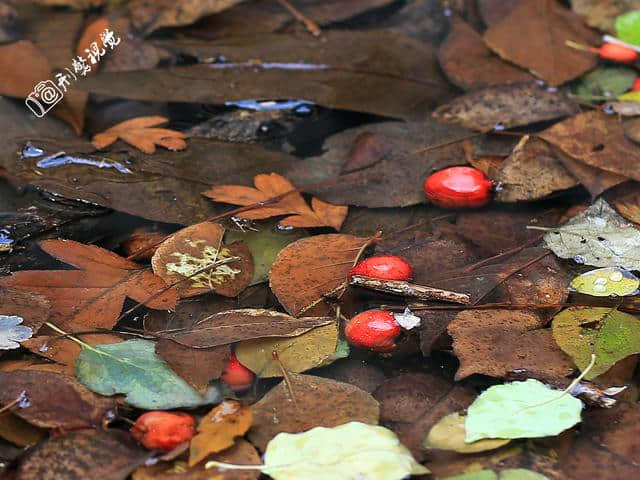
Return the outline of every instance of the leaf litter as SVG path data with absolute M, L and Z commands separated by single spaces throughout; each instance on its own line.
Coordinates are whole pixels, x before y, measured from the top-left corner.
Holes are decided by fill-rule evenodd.
M 433 3 L 283 1 L 127 2 L 43 0 L 0 10 L 0 61 L 7 73 L 0 82 L 3 147 L 0 154 L 0 474 L 13 478 L 175 480 L 286 478 L 397 478 L 433 472 L 434 478 L 634 478 L 640 475 L 633 426 L 637 424 L 638 301 L 638 128 L 633 88 L 639 68 L 597 57 L 600 33 L 613 33 L 626 42 L 637 40 L 637 2 L 528 0 Z M 471 164 L 491 180 L 491 203 L 475 211 L 439 208 L 429 204 L 423 190 L 426 178 L 444 168 Z M 133 441 L 127 426 L 144 412 L 168 408 L 193 421 L 192 439 L 165 454 L 147 451 Z M 393 350 L 380 353 L 349 344 L 344 331 L 356 314 L 382 308 L 394 322 Z M 101 41 L 106 28 L 122 39 L 90 76 L 78 78 L 68 93 L 58 77 L 77 55 Z M 349 275 L 355 264 L 376 255 L 397 255 L 412 266 L 409 282 Z M 22 103 L 46 79 L 64 95 L 50 113 L 60 118 L 34 118 Z M 432 296 L 413 297 L 408 290 L 459 294 L 466 303 L 443 302 Z M 164 424 L 151 434 L 170 441 Z

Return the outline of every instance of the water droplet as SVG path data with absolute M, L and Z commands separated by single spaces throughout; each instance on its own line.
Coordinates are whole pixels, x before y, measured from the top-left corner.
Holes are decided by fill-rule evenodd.
M 609 278 L 611 281 L 618 282 L 622 280 L 623 278 L 623 274 L 619 271 L 617 271 L 610 274 Z
M 576 255 L 573 259 L 576 263 L 580 264 L 584 264 L 586 260 L 585 259 L 584 257 L 580 255 Z
M 290 231 L 294 229 L 296 227 L 291 226 L 283 225 L 278 224 L 276 227 L 278 231 Z
M 145 466 L 152 466 L 158 463 L 158 458 L 156 457 L 149 457 L 145 462 Z
M 613 293 L 612 293 L 608 296 L 611 298 L 617 298 L 618 296 L 617 294 Z
M 46 343 L 40 346 L 38 350 L 41 352 L 45 352 L 48 351 L 49 348 Z
M 594 279 L 594 285 L 606 285 L 608 281 L 607 278 L 601 277 Z
M 218 64 L 224 64 L 229 62 L 228 58 L 226 56 L 222 55 L 218 55 L 213 59 L 213 63 Z
M 493 188 L 494 192 L 500 192 L 504 190 L 504 186 L 500 183 L 496 183 Z
M 30 158 L 42 156 L 44 154 L 44 150 L 34 146 L 31 142 L 27 142 L 21 153 L 23 159 L 24 158 Z
M 22 391 L 19 396 L 18 399 L 18 407 L 22 409 L 23 409 L 27 408 L 31 406 L 31 403 L 27 395 L 26 391 Z
M 260 124 L 258 128 L 259 133 L 265 134 L 269 133 L 270 129 L 270 126 L 265 122 L 264 122 Z
M 306 117 L 311 115 L 313 112 L 313 106 L 310 104 L 302 104 L 297 106 L 293 109 L 293 113 L 298 116 L 302 117 Z
M 452 16 L 453 12 L 450 8 L 445 8 L 443 11 L 443 15 L 446 17 L 448 17 Z
M 612 105 L 608 104 L 605 104 L 602 109 L 603 113 L 610 115 L 615 113 L 615 111 Z
M 505 130 L 505 127 L 503 123 L 502 122 L 498 122 L 494 125 L 493 130 L 496 131 L 501 131 Z
M 553 86 L 548 86 L 546 90 L 553 93 L 558 91 L 557 87 Z
M 593 287 L 593 291 L 596 292 L 605 292 L 606 290 L 606 286 L 601 284 L 594 284 Z

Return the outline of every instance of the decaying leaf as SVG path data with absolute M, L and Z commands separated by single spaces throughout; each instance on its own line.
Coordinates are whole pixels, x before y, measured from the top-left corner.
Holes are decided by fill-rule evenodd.
M 170 309 L 176 305 L 177 295 L 174 288 L 168 288 L 164 281 L 139 265 L 98 247 L 67 240 L 46 240 L 38 243 L 43 250 L 56 258 L 80 269 L 77 270 L 37 270 L 16 272 L 11 276 L 0 279 L 0 284 L 19 290 L 30 292 L 34 291 L 45 295 L 51 303 L 51 320 L 59 327 L 67 331 L 81 331 L 96 327 L 111 329 L 119 318 L 126 296 L 143 303 L 149 308 Z
M 626 197 L 614 203 L 615 209 L 625 218 L 636 224 L 640 224 L 640 194 L 630 197 Z
M 294 372 L 301 372 L 313 368 L 325 365 L 338 358 L 337 352 L 339 345 L 339 334 L 337 324 L 333 323 L 328 325 L 317 327 L 296 337 L 282 337 L 262 338 L 240 342 L 236 347 L 236 355 L 241 364 L 253 371 L 258 376 L 263 378 L 283 376 L 282 371 L 278 363 L 273 357 L 273 352 L 277 353 L 280 361 L 286 370 Z
M 630 90 L 637 75 L 634 69 L 623 66 L 607 66 L 600 67 L 588 73 L 575 82 L 571 86 L 571 91 L 584 102 L 591 103 L 605 97 L 609 97 L 612 99 Z
M 189 466 L 195 465 L 211 454 L 227 449 L 233 445 L 236 437 L 243 436 L 252 424 L 253 417 L 251 408 L 241 406 L 236 400 L 226 400 L 217 406 L 201 419 L 197 428 L 198 432 L 191 440 L 190 445 Z
M 640 270 L 640 231 L 614 211 L 604 199 L 598 199 L 591 207 L 574 217 L 565 224 L 557 228 L 550 228 L 551 232 L 545 235 L 544 239 L 549 248 L 558 256 L 562 258 L 571 258 L 577 263 L 602 267 L 622 267 L 628 270 Z
M 465 424 L 466 433 L 465 442 L 471 442 L 488 438 L 535 438 L 556 435 L 580 422 L 580 416 L 583 405 L 581 401 L 562 391 L 552 389 L 537 380 L 531 379 L 525 381 L 493 386 L 484 391 L 468 408 Z
M 570 286 L 577 292 L 593 296 L 626 296 L 636 294 L 640 285 L 640 280 L 636 276 L 624 269 L 619 267 L 607 267 L 589 271 L 574 278 L 571 282 Z
M 571 0 L 571 6 L 573 11 L 585 17 L 588 25 L 603 31 L 611 33 L 615 33 L 615 21 L 618 16 L 627 11 L 640 9 L 640 1 L 636 0 Z
M 525 0 L 518 5 L 500 22 L 485 32 L 484 39 L 488 46 L 503 58 L 527 69 L 533 74 L 556 86 L 573 79 L 597 66 L 597 57 L 591 53 L 569 48 L 565 44 L 566 40 L 588 45 L 598 41 L 597 35 L 585 26 L 581 17 L 559 5 L 555 0 Z
M 259 204 L 275 197 L 282 196 L 277 202 L 266 206 L 249 210 L 238 214 L 240 218 L 255 219 L 263 219 L 276 216 L 291 215 L 279 221 L 281 226 L 302 227 L 319 227 L 328 226 L 339 230 L 348 212 L 348 207 L 329 204 L 317 198 L 312 198 L 311 209 L 292 183 L 282 176 L 275 173 L 258 175 L 254 179 L 255 188 L 238 185 L 224 185 L 214 187 L 203 194 L 215 201 L 245 206 Z
M 154 272 L 171 284 L 181 281 L 176 287 L 181 297 L 189 297 L 213 291 L 218 294 L 231 297 L 236 296 L 249 285 L 253 274 L 253 259 L 246 245 L 240 242 L 227 246 L 223 244 L 224 229 L 221 225 L 209 222 L 203 222 L 183 229 L 167 238 L 156 250 L 151 261 Z
M 143 152 L 149 154 L 155 153 L 156 145 L 162 146 L 170 150 L 181 150 L 186 149 L 185 134 L 174 130 L 158 128 L 151 128 L 160 124 L 165 123 L 169 120 L 165 117 L 155 116 L 148 117 L 139 117 L 124 121 L 113 126 L 103 132 L 94 135 L 92 141 L 93 145 L 98 149 L 103 149 L 114 143 L 119 139 L 137 148 Z
M 252 406 L 254 421 L 248 436 L 252 443 L 262 450 L 266 448 L 268 443 L 280 432 L 296 433 L 305 431 L 317 426 L 334 427 L 352 421 L 357 421 L 369 424 L 377 424 L 379 419 L 379 404 L 371 395 L 355 386 L 338 381 L 315 376 L 290 373 L 288 381 L 283 381 L 271 390 L 260 400 Z
M 89 389 L 102 395 L 126 394 L 125 401 L 135 407 L 146 409 L 166 409 L 182 407 L 190 407 L 213 403 L 219 399 L 219 392 L 212 386 L 203 397 L 186 382 L 172 371 L 154 352 L 155 344 L 147 340 L 135 339 L 115 344 L 105 345 L 84 346 L 76 364 L 76 375 Z
M 330 308 L 323 299 L 325 295 L 336 294 L 340 287 L 345 283 L 347 274 L 354 265 L 357 255 L 369 239 L 341 234 L 328 234 L 302 239 L 290 244 L 281 251 L 272 266 L 270 273 L 270 286 L 279 301 L 290 314 L 297 317 L 303 314 L 326 314 Z
M 574 361 L 580 370 L 584 370 L 591 361 L 591 355 L 595 354 L 595 363 L 585 378 L 590 380 L 595 378 L 608 370 L 617 362 L 630 355 L 640 352 L 640 325 L 637 318 L 629 314 L 619 311 L 614 308 L 596 307 L 571 307 L 561 312 L 554 317 L 553 324 L 553 335 L 556 342 Z
M 21 317 L 13 315 L 9 316 L 5 315 L 0 315 L 0 350 L 16 349 L 20 347 L 20 343 L 30 338 L 34 334 L 31 328 L 20 324 L 24 321 Z
M 465 428 L 465 416 L 455 412 L 444 417 L 435 425 L 433 426 L 423 444 L 424 448 L 431 449 L 438 449 L 451 450 L 460 453 L 473 453 L 496 449 L 510 442 L 510 439 L 484 439 L 469 443 L 465 442 L 466 431 Z
M 9 442 L 20 447 L 29 447 L 39 443 L 47 438 L 47 431 L 41 428 L 35 427 L 11 412 L 5 412 L 0 415 L 0 437 Z
M 489 87 L 460 96 L 448 103 L 440 106 L 433 112 L 433 116 L 442 121 L 459 125 L 471 129 L 482 131 L 489 131 L 498 125 L 508 128 L 525 125 L 532 123 L 573 115 L 579 112 L 579 106 L 559 91 L 551 91 L 533 82 L 525 83 Z

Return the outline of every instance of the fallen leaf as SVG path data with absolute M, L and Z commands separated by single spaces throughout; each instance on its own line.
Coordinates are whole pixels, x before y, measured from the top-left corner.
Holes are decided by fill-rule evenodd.
M 608 370 L 616 363 L 626 357 L 640 352 L 640 326 L 636 317 L 613 308 L 597 307 L 572 307 L 562 311 L 553 318 L 553 337 L 562 350 L 571 356 L 576 365 L 582 372 L 591 363 L 591 354 L 595 354 L 595 362 L 593 366 L 585 376 L 586 380 L 592 380 Z
M 24 325 L 20 325 L 23 321 L 22 317 L 14 316 L 0 315 L 0 350 L 16 349 L 20 347 L 20 343 L 30 338 L 33 334 L 32 329 Z
M 636 294 L 640 285 L 640 280 L 634 275 L 626 270 L 619 267 L 607 267 L 589 271 L 574 278 L 571 282 L 570 286 L 577 292 L 593 296 L 615 296 L 615 297 L 632 295 Z
M 446 38 L 439 48 L 438 57 L 441 66 L 448 79 L 457 86 L 465 90 L 474 90 L 491 86 L 527 82 L 533 79 L 529 73 L 514 66 L 495 55 L 491 51 L 484 43 L 481 36 L 468 24 L 455 15 L 452 20 L 450 29 Z
M 640 9 L 640 2 L 637 0 L 571 0 L 571 6 L 573 11 L 586 18 L 586 22 L 590 26 L 609 33 L 615 33 L 615 21 L 618 16 L 627 11 Z
M 116 404 L 114 400 L 95 395 L 74 378 L 54 372 L 19 370 L 9 372 L 0 372 L 0 383 L 3 387 L 0 391 L 0 404 L 5 405 L 16 400 L 24 393 L 28 406 L 24 408 L 14 408 L 12 412 L 31 424 L 45 428 L 60 428 L 71 430 L 78 428 L 87 428 L 100 425 L 108 411 L 114 408 Z
M 317 327 L 296 337 L 276 337 L 242 341 L 236 345 L 236 355 L 240 363 L 262 378 L 279 377 L 283 375 L 279 364 L 274 360 L 272 352 L 277 352 L 279 360 L 287 371 L 300 372 L 325 365 L 336 359 L 336 353 L 339 346 L 339 334 L 337 324 L 333 323 L 328 325 Z
M 96 327 L 110 329 L 114 326 L 120 314 L 126 297 L 142 302 L 149 308 L 170 309 L 176 305 L 177 296 L 174 288 L 168 289 L 164 281 L 139 265 L 101 248 L 68 240 L 45 240 L 38 244 L 48 254 L 81 269 L 77 270 L 36 270 L 15 272 L 12 276 L 1 279 L 0 284 L 16 289 L 30 292 L 34 291 L 46 296 L 51 304 L 51 321 L 61 328 L 68 331 L 81 331 Z M 166 289 L 161 295 L 157 293 Z
M 520 4 L 524 0 L 477 0 L 479 13 L 484 23 L 489 27 L 502 21 L 514 8 Z
M 73 432 L 60 436 L 54 436 L 34 448 L 26 459 L 17 467 L 16 480 L 46 479 L 51 480 L 81 480 L 89 478 L 99 478 L 105 480 L 123 480 L 134 470 L 141 465 L 150 457 L 150 453 L 135 444 L 127 433 L 114 431 L 108 432 L 98 430 Z
M 33 332 L 37 332 L 41 327 L 49 318 L 50 305 L 46 297 L 37 293 L 5 288 L 0 288 L 0 314 L 9 315 L 15 315 L 23 319 L 23 325 L 28 326 Z
M 271 390 L 260 400 L 252 405 L 254 421 L 248 436 L 252 443 L 264 451 L 270 441 L 278 434 L 282 432 L 294 433 L 303 432 L 315 427 L 335 427 L 351 421 L 356 421 L 377 425 L 379 417 L 379 404 L 371 395 L 355 386 L 334 380 L 308 375 L 289 373 L 287 382 L 284 380 Z
M 294 318 L 284 313 L 263 309 L 238 309 L 225 311 L 209 315 L 197 321 L 191 328 L 165 333 L 165 337 L 183 345 L 196 348 L 209 348 L 257 338 L 276 337 L 296 337 L 317 327 L 333 323 L 336 319 L 329 317 L 308 317 Z
M 223 244 L 224 229 L 221 225 L 209 222 L 203 222 L 185 228 L 168 237 L 163 243 L 158 246 L 152 258 L 151 262 L 154 273 L 170 284 L 180 281 L 176 288 L 182 298 L 208 293 L 212 291 L 221 295 L 232 297 L 239 295 L 250 283 L 253 273 L 253 259 L 247 246 L 240 242 L 227 246 Z M 237 258 L 211 268 L 207 268 L 231 258 Z
M 211 454 L 219 452 L 233 446 L 236 438 L 244 435 L 252 424 L 253 418 L 252 409 L 241 406 L 236 400 L 226 400 L 217 406 L 201 419 L 197 429 L 198 433 L 192 438 L 190 444 L 189 465 L 193 466 L 203 460 Z
M 640 194 L 638 194 L 628 197 L 624 197 L 620 200 L 616 201 L 614 204 L 615 209 L 625 218 L 630 221 L 636 224 L 640 224 Z
M 613 210 L 605 200 L 599 198 L 593 205 L 558 228 L 550 228 L 551 231 L 543 237 L 547 245 L 559 258 L 572 258 L 576 263 L 604 267 L 613 267 L 617 266 L 630 270 L 640 270 L 640 231 Z
M 125 401 L 132 406 L 144 409 L 167 409 L 183 407 L 190 407 L 214 403 L 219 399 L 220 393 L 214 388 L 210 388 L 204 396 L 199 395 L 193 388 L 171 370 L 154 352 L 155 343 L 147 340 L 135 339 L 115 344 L 105 345 L 94 345 L 88 348 L 84 345 L 76 365 L 76 374 L 80 381 L 90 389 L 102 395 L 126 394 Z
M 615 28 L 616 36 L 623 41 L 635 45 L 640 45 L 640 10 L 637 9 L 633 11 L 628 11 L 618 16 L 615 21 Z
M 469 473 L 447 477 L 443 480 L 549 480 L 549 477 L 530 470 L 517 468 L 519 469 L 506 469 L 501 471 L 497 474 L 490 470 L 481 470 Z
M 539 133 L 539 137 L 554 145 L 571 157 L 585 164 L 616 174 L 635 179 L 640 180 L 637 164 L 640 160 L 640 151 L 636 145 L 626 137 L 622 125 L 617 118 L 596 110 L 582 113 L 567 119 Z
M 342 166 L 341 173 L 349 173 L 373 166 L 386 158 L 390 158 L 392 151 L 393 143 L 391 139 L 382 133 L 376 133 L 368 131 L 364 131 L 357 136 L 354 141 L 351 149 L 348 153 L 347 158 Z
M 502 187 L 495 195 L 496 201 L 509 202 L 514 202 L 540 199 L 548 196 L 555 192 L 563 191 L 578 185 L 578 181 L 566 169 L 556 156 L 553 148 L 543 140 L 525 135 L 514 149 L 512 153 L 498 168 L 493 178 Z
M 457 412 L 445 416 L 437 423 L 432 427 L 422 446 L 427 449 L 438 449 L 451 450 L 460 453 L 473 453 L 496 449 L 510 442 L 510 439 L 483 439 L 470 443 L 466 443 L 464 439 L 466 435 L 465 424 L 465 416 Z
M 636 71 L 631 68 L 623 66 L 618 66 L 608 67 L 599 67 L 585 75 L 571 85 L 570 91 L 584 102 L 590 103 L 598 101 L 604 97 L 611 97 L 612 99 L 630 90 L 637 75 Z
M 468 408 L 465 424 L 466 432 L 465 442 L 472 442 L 487 438 L 535 438 L 556 435 L 580 422 L 580 416 L 583 405 L 581 401 L 567 393 L 549 388 L 544 384 L 532 378 L 525 381 L 493 386 L 484 391 Z
M 99 45 L 102 45 L 100 34 L 111 27 L 109 20 L 105 17 L 101 17 L 88 24 L 82 33 L 76 45 L 75 54 L 81 57 L 85 55 L 85 49 L 89 49 L 92 42 L 100 42 Z M 92 69 L 91 72 L 95 72 L 97 70 Z M 95 66 L 97 68 L 99 64 Z
M 573 79 L 594 68 L 599 61 L 596 55 L 567 47 L 564 41 L 569 40 L 582 44 L 592 44 L 598 41 L 597 35 L 585 26 L 581 17 L 559 5 L 555 0 L 525 0 L 515 7 L 502 21 L 488 29 L 483 36 L 488 46 L 503 58 L 527 69 L 533 74 L 554 85 L 559 85 Z
M 5 412 L 0 415 L 0 437 L 9 442 L 20 447 L 30 447 L 39 443 L 47 438 L 47 431 L 32 425 L 11 412 Z
M 317 227 L 328 226 L 339 230 L 348 212 L 348 206 L 332 205 L 314 197 L 311 201 L 311 209 L 307 204 L 300 193 L 296 191 L 294 185 L 284 177 L 275 173 L 258 175 L 254 179 L 255 188 L 238 185 L 228 185 L 216 186 L 202 194 L 215 201 L 244 206 L 259 204 L 275 197 L 285 195 L 280 200 L 268 206 L 252 209 L 238 214 L 239 218 L 256 219 L 264 219 L 276 216 L 291 215 L 279 221 L 279 225 L 295 227 Z
M 305 314 L 326 314 L 330 308 L 323 299 L 325 295 L 335 294 L 346 280 L 347 273 L 354 266 L 357 254 L 370 239 L 342 234 L 327 234 L 300 239 L 281 250 L 272 266 L 270 273 L 270 287 L 287 312 L 296 317 Z
M 550 330 L 542 328 L 546 322 L 533 312 L 514 310 L 505 310 L 494 309 L 477 311 L 471 310 L 460 312 L 448 326 L 448 332 L 453 338 L 453 349 L 461 364 L 455 378 L 459 380 L 475 373 L 479 373 L 504 378 L 512 371 L 525 369 L 530 376 L 539 376 L 543 378 L 562 378 L 573 372 L 572 362 L 555 343 Z
M 186 134 L 174 130 L 158 128 L 150 128 L 157 125 L 168 122 L 168 118 L 157 116 L 150 116 L 148 117 L 138 117 L 121 122 L 100 133 L 94 135 L 92 139 L 93 146 L 98 149 L 103 149 L 120 139 L 145 153 L 150 154 L 154 153 L 156 149 L 156 144 L 173 151 L 185 149 L 187 145 L 184 139 Z
M 579 107 L 561 92 L 549 90 L 533 82 L 508 85 L 492 86 L 465 94 L 456 98 L 450 102 L 440 106 L 433 112 L 433 117 L 442 121 L 481 131 L 490 131 L 497 125 L 509 128 L 569 116 L 579 113 Z
M 428 469 L 417 463 L 406 448 L 398 440 L 394 433 L 383 427 L 373 426 L 358 422 L 350 422 L 333 428 L 316 427 L 306 432 L 293 434 L 281 433 L 270 441 L 265 452 L 262 471 L 276 480 L 303 478 L 310 480 L 318 480 L 328 478 L 353 478 L 356 474 L 371 480 L 400 480 L 411 474 L 419 475 L 429 473 Z M 207 467 L 219 466 L 212 462 L 208 462 Z

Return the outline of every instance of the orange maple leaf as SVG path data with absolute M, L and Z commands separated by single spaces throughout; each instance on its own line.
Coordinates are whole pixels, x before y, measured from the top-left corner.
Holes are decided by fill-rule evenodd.
M 116 140 L 120 139 L 145 153 L 150 154 L 155 153 L 156 145 L 160 145 L 170 150 L 181 150 L 187 147 L 184 138 L 187 136 L 182 132 L 160 128 L 150 128 L 157 125 L 168 122 L 167 118 L 160 116 L 143 116 L 124 121 L 102 132 L 95 135 L 92 140 L 93 145 L 98 149 L 102 149 L 114 143 Z
M 333 205 L 313 197 L 310 208 L 291 182 L 279 174 L 272 173 L 270 174 L 259 174 L 254 179 L 255 188 L 238 185 L 230 185 L 216 186 L 202 194 L 216 201 L 238 205 L 247 206 L 263 202 L 278 196 L 289 193 L 279 200 L 271 204 L 246 211 L 238 214 L 239 217 L 249 219 L 264 219 L 276 216 L 295 214 L 283 219 L 278 223 L 283 226 L 304 227 L 316 227 L 329 226 L 339 230 L 348 212 L 348 206 Z

